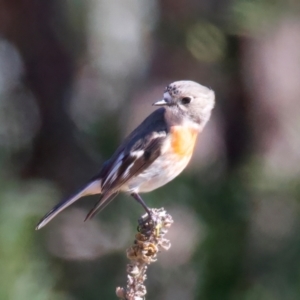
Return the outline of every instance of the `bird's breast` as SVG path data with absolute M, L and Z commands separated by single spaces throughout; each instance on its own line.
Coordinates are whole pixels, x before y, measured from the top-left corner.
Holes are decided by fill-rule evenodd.
M 199 131 L 198 129 L 192 127 L 176 126 L 172 126 L 170 129 L 171 144 L 172 152 L 177 155 L 183 157 L 191 157 L 194 149 Z

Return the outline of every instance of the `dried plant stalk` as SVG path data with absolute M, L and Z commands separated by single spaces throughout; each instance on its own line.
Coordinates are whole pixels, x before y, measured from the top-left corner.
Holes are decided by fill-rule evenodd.
M 164 238 L 165 235 L 173 222 L 172 217 L 162 208 L 158 209 L 151 209 L 151 220 L 147 214 L 143 215 L 139 220 L 138 232 L 135 237 L 135 241 L 131 247 L 127 249 L 127 256 L 130 262 L 127 266 L 127 284 L 126 288 L 117 287 L 116 293 L 119 298 L 125 300 L 140 300 L 144 299 L 147 292 L 144 283 L 146 279 L 146 273 L 148 265 L 157 260 L 157 254 L 162 250 L 168 250 L 171 246 L 170 241 Z

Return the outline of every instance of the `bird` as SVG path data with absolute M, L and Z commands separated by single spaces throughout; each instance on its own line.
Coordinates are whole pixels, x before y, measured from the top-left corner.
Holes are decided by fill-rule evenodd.
M 40 221 L 36 226 L 36 230 L 40 229 L 66 208 L 82 197 L 90 195 L 101 194 L 100 199 L 86 216 L 85 221 L 91 218 L 109 204 L 119 192 L 124 192 L 130 195 L 143 206 L 151 218 L 151 211 L 139 194 L 152 191 L 170 182 L 184 170 L 192 156 L 197 138 L 210 118 L 212 110 L 215 105 L 215 94 L 213 90 L 194 81 L 188 80 L 174 81 L 166 87 L 163 94 L 163 99 L 152 104 L 158 108 L 154 111 L 134 130 L 124 140 L 111 157 L 103 165 L 99 172 L 94 176 L 76 193 L 54 206 Z

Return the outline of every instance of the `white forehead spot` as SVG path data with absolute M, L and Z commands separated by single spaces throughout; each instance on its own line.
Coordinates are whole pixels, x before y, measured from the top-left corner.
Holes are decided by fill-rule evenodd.
M 172 98 L 170 94 L 168 93 L 170 92 L 165 92 L 164 95 L 164 100 L 166 100 L 168 102 L 172 100 Z

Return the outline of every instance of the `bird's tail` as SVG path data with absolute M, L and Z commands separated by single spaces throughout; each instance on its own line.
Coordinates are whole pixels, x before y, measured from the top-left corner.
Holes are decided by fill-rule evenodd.
M 101 193 L 101 181 L 102 180 L 98 179 L 90 182 L 82 188 L 79 192 L 67 199 L 62 201 L 52 208 L 41 220 L 37 225 L 36 228 L 37 231 L 43 227 L 49 222 L 58 214 L 66 208 L 75 202 L 80 198 L 84 196 L 92 195 Z

